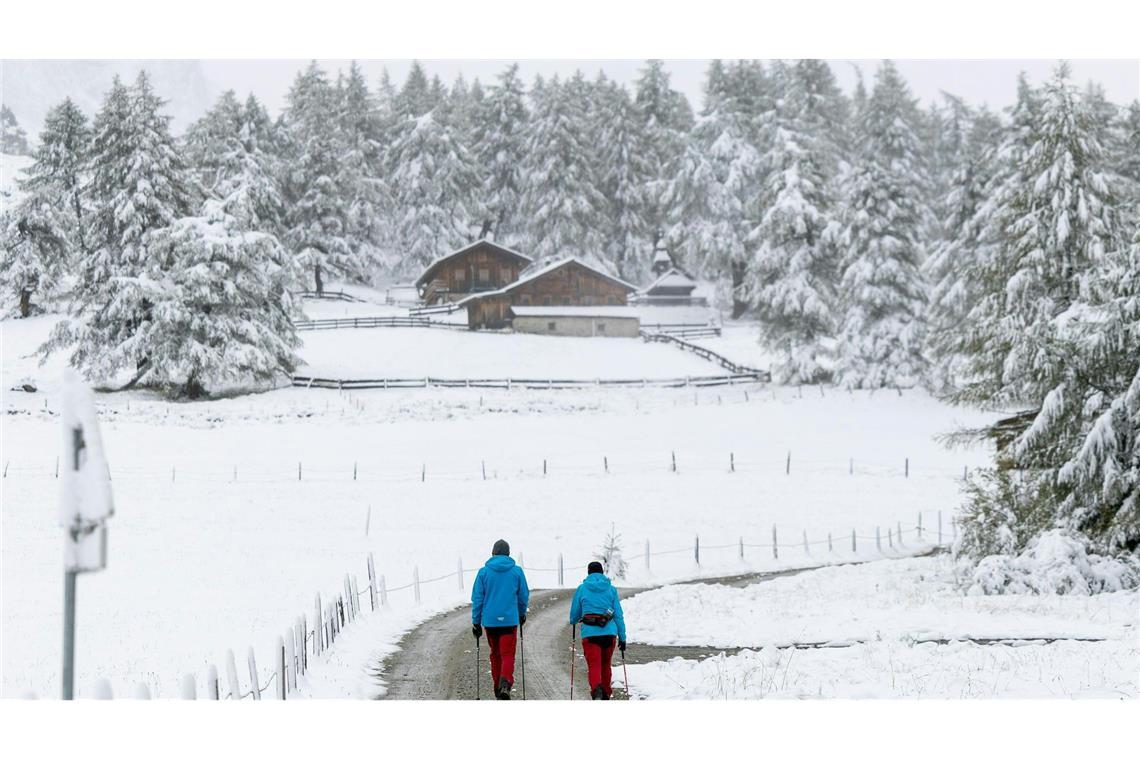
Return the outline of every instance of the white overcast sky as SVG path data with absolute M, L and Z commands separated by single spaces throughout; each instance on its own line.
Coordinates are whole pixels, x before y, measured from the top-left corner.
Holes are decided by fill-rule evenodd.
M 896 60 L 897 65 L 923 103 L 931 102 L 943 90 L 964 97 L 968 102 L 1002 108 L 1014 100 L 1018 72 L 1024 70 L 1035 83 L 1048 78 L 1057 62 L 1050 59 L 1026 60 Z M 204 65 L 208 78 L 219 91 L 230 87 L 241 92 L 254 91 L 273 110 L 281 106 L 294 75 L 307 62 L 303 60 L 207 60 Z M 1076 60 L 1071 62 L 1075 81 L 1082 84 L 1090 79 L 1101 83 L 1112 101 L 1124 104 L 1140 97 L 1140 61 L 1119 60 Z M 627 84 L 634 82 L 643 64 L 642 60 L 525 60 L 519 62 L 522 75 L 528 84 L 536 74 L 569 76 L 578 68 L 591 77 L 601 68 L 612 78 Z M 429 75 L 437 74 L 449 85 L 461 71 L 470 83 L 475 77 L 488 84 L 510 61 L 505 60 L 421 60 Z M 687 95 L 695 108 L 700 109 L 702 83 L 709 60 L 666 60 L 674 86 Z M 831 64 L 842 86 L 849 92 L 855 84 L 857 66 L 871 83 L 877 60 L 832 60 Z M 407 60 L 369 60 L 360 62 L 373 85 L 385 66 L 397 86 L 404 81 L 411 63 Z M 322 65 L 331 70 L 349 65 L 347 60 L 321 60 Z

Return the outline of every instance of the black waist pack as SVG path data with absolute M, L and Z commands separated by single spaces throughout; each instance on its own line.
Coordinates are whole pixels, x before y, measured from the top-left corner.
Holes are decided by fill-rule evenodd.
M 588 625 L 596 627 L 603 627 L 609 623 L 613 618 L 613 612 L 605 613 L 585 613 L 582 617 L 582 623 Z

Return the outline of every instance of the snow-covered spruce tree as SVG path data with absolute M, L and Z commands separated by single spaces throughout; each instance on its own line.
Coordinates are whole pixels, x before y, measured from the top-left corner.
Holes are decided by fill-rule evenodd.
M 925 288 L 920 269 L 925 254 L 921 234 L 927 213 L 922 201 L 926 193 L 919 144 L 914 128 L 918 110 L 905 82 L 891 61 L 884 62 L 877 71 L 875 86 L 860 117 L 858 128 L 861 138 L 853 168 L 845 182 L 846 219 L 842 236 L 842 317 L 838 346 L 838 379 L 846 388 L 899 388 L 916 385 L 924 375 L 922 312 L 925 300 Z
M 358 279 L 364 275 L 364 264 L 356 255 L 349 241 L 347 212 L 338 180 L 339 160 L 342 150 L 336 123 L 336 94 L 323 71 L 314 60 L 304 71 L 298 74 L 287 97 L 287 106 L 283 116 L 287 137 L 286 214 L 286 242 L 301 268 L 311 273 L 314 289 L 323 293 L 325 277 L 330 275 Z
M 1132 388 L 1140 360 L 1135 248 L 1123 249 L 1093 111 L 1068 82 L 1068 66 L 1061 65 L 1038 99 L 1036 126 L 1026 151 L 1017 151 L 1021 168 L 1010 173 L 993 218 L 1001 224 L 1004 273 L 971 314 L 971 321 L 989 321 L 983 335 L 994 336 L 1005 355 L 994 356 L 990 347 L 973 358 L 971 383 L 959 397 L 994 408 L 1028 408 L 1026 429 L 1016 429 L 1002 455 L 1003 466 L 1022 469 L 1024 494 L 1006 506 L 1014 524 L 1027 523 L 1026 504 L 1032 505 L 1039 524 L 1079 531 L 1105 550 L 1138 545 L 1135 490 L 1136 432 Z M 1002 494 L 989 490 L 976 495 L 972 501 L 999 500 Z
M 816 113 L 811 111 L 818 93 L 813 92 L 812 81 L 796 65 L 788 74 L 786 89 L 773 119 L 767 124 L 765 181 L 759 206 L 762 216 L 747 240 L 753 252 L 744 283 L 744 291 L 761 324 L 761 339 L 780 357 L 773 362 L 773 377 L 780 383 L 814 383 L 828 380 L 833 359 L 823 341 L 834 335 L 834 312 L 838 274 L 836 238 L 838 231 L 833 195 L 838 162 L 837 149 Z
M 667 200 L 673 218 L 668 237 L 670 246 L 697 276 L 731 281 L 734 318 L 747 308 L 742 290 L 749 254 L 747 238 L 759 213 L 758 206 L 763 180 L 763 157 L 751 139 L 753 123 L 726 87 L 724 70 L 719 61 L 713 61 L 706 82 L 706 104 L 691 133 L 677 166 Z
M 413 61 L 404 85 L 394 97 L 394 110 L 402 121 L 409 117 L 419 117 L 431 111 L 435 104 L 435 98 L 431 90 L 431 86 L 424 70 L 418 61 Z
M 405 276 L 419 272 L 433 259 L 470 241 L 473 235 L 472 230 L 483 217 L 482 209 L 469 207 L 473 187 L 478 187 L 479 179 L 473 158 L 448 127 L 436 120 L 433 112 L 418 117 L 408 116 L 398 127 L 398 132 L 386 158 L 386 173 L 393 188 L 395 213 L 394 219 L 395 237 L 401 258 L 398 271 Z
M 24 129 L 20 126 L 14 114 L 7 105 L 0 105 L 0 153 L 11 155 L 32 155 Z
M 672 173 L 683 152 L 688 133 L 694 124 L 694 114 L 686 97 L 671 87 L 669 75 L 662 60 L 652 59 L 647 61 L 635 84 L 634 101 L 643 121 L 645 140 L 645 159 L 649 165 L 651 176 L 646 198 L 647 210 L 647 223 L 651 237 L 651 250 L 655 249 L 666 233 L 670 215 L 666 205 Z
M 384 139 L 380 113 L 358 65 L 354 61 L 340 83 L 338 94 L 337 126 L 339 131 L 341 149 L 336 180 L 346 211 L 346 238 L 355 258 L 371 270 L 389 271 L 395 264 L 395 255 L 391 250 L 392 232 L 389 222 L 391 214 L 391 200 L 386 185 L 381 179 Z
M 1140 224 L 1140 99 L 1122 110 L 1120 118 L 1121 149 L 1114 162 L 1114 170 L 1121 180 L 1121 211 L 1129 221 Z
M 6 209 L 0 217 L 0 288 L 15 297 L 19 317 L 24 318 L 32 315 L 36 305 L 33 300 L 40 302 L 57 292 L 69 258 L 67 220 L 60 212 L 54 199 L 47 195 L 35 194 L 23 197 L 13 208 Z
M 587 106 L 582 95 L 585 85 L 580 75 L 564 84 L 556 77 L 532 90 L 532 115 L 525 139 L 521 172 L 523 180 L 520 202 L 521 215 L 527 224 L 525 247 L 528 253 L 537 259 L 574 255 L 606 267 L 600 256 L 604 246 L 598 223 L 604 217 L 606 204 L 594 172 L 593 149 L 587 138 Z
M 208 200 L 199 216 L 182 218 L 150 235 L 149 250 L 161 275 L 153 307 L 154 317 L 141 337 L 154 368 L 148 381 L 180 392 L 192 400 L 201 397 L 210 386 L 226 383 L 269 380 L 279 374 L 288 377 L 298 362 L 293 350 L 299 344 L 289 315 L 293 310 L 288 290 L 284 286 L 291 257 L 272 234 L 250 231 L 225 210 L 225 201 Z
M 605 202 L 606 215 L 604 220 L 605 256 L 618 275 L 628 280 L 642 280 L 650 271 L 654 241 L 652 224 L 654 208 L 651 186 L 656 176 L 656 169 L 650 161 L 653 150 L 640 113 L 624 88 L 614 83 L 607 83 L 599 92 L 598 121 L 600 127 L 598 175 Z
M 196 204 L 200 193 L 169 131 L 169 116 L 162 113 L 163 101 L 153 92 L 147 74 L 141 71 L 132 88 L 115 79 L 94 122 L 90 154 L 91 178 L 88 192 L 91 208 L 88 244 L 90 250 L 77 265 L 77 283 L 68 319 L 58 325 L 40 351 L 44 354 L 62 348 L 72 348 L 68 361 L 91 379 L 108 380 L 125 368 L 134 372 L 132 386 L 157 368 L 151 356 L 158 347 L 148 338 L 161 316 L 155 313 L 155 305 L 162 300 L 163 271 L 150 248 L 152 234 L 188 214 Z
M 91 138 L 91 130 L 86 117 L 68 98 L 47 112 L 33 163 L 25 169 L 19 184 L 24 197 L 35 196 L 40 204 L 45 202 L 55 207 L 54 217 L 66 243 L 65 258 L 71 260 L 87 252 L 85 229 L 88 222 L 84 186 L 88 178 L 88 151 Z
M 923 263 L 923 272 L 931 287 L 928 306 L 926 311 L 928 352 L 932 359 L 928 384 L 938 392 L 948 392 L 954 388 L 963 369 L 957 346 L 965 320 L 980 298 L 978 273 L 987 258 L 992 257 L 992 241 L 985 238 L 981 210 L 996 172 L 996 150 L 1002 126 L 999 118 L 984 108 L 968 114 L 964 137 L 952 172 L 946 180 L 944 195 L 937 199 L 936 212 L 941 223 L 936 241 L 931 245 L 931 256 Z
M 512 64 L 499 75 L 496 84 L 490 85 L 486 95 L 475 114 L 473 153 L 483 173 L 483 195 L 487 217 L 482 226 L 481 232 L 508 246 L 517 246 L 526 225 L 519 209 L 523 179 L 521 172 L 524 141 L 528 127 L 529 113 L 526 103 L 524 86 L 518 76 L 518 64 Z

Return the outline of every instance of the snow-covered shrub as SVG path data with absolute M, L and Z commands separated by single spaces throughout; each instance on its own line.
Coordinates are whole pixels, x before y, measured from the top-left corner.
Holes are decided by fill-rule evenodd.
M 967 593 L 974 595 L 1026 594 L 1062 594 L 1085 595 L 1123 590 L 1140 585 L 1140 560 L 1129 554 L 1111 557 L 1088 553 L 1087 543 L 1082 537 L 1059 530 L 1049 530 L 1031 541 L 1028 547 L 1020 555 L 1000 554 L 985 557 L 969 572 Z
M 594 556 L 596 560 L 602 562 L 608 574 L 616 578 L 625 578 L 629 566 L 622 556 L 622 546 L 621 535 L 616 533 L 612 525 L 611 530 L 606 537 L 605 541 L 600 549 Z

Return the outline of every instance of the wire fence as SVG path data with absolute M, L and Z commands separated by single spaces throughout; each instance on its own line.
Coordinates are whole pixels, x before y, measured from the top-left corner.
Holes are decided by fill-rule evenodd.
M 232 648 L 226 652 L 224 680 L 214 665 L 207 666 L 204 688 L 199 696 L 197 676 L 188 673 L 181 678 L 179 692 L 182 699 L 260 700 L 265 693 L 284 701 L 305 688 L 304 676 L 312 664 L 333 647 L 344 630 L 366 614 L 391 609 L 390 595 L 411 590 L 413 603 L 421 604 L 423 587 L 454 579 L 457 593 L 466 590 L 465 578 L 480 570 L 458 558 L 455 570 L 422 579 L 418 565 L 412 567 L 411 581 L 389 588 L 384 575 L 377 575 L 373 553 L 369 553 L 364 564 L 368 582 L 362 589 L 353 573 L 345 573 L 341 589 L 334 596 L 316 594 L 311 617 L 306 613 L 297 616 L 271 649 L 268 670 L 260 668 L 253 647 L 246 649 L 246 680 L 243 685 Z M 896 522 L 885 527 L 877 524 L 871 533 L 860 533 L 858 529 L 826 532 L 826 536 L 811 540 L 807 529 L 791 532 L 800 538 L 782 541 L 778 525 L 772 524 L 769 540 L 747 542 L 742 534 L 735 541 L 703 545 L 699 533 L 688 546 L 654 549 L 647 539 L 642 552 L 621 558 L 628 563 L 643 563 L 646 574 L 654 570 L 654 559 L 689 554 L 692 562 L 669 569 L 674 575 L 700 577 L 703 563 L 707 563 L 711 553 L 731 551 L 741 563 L 757 559 L 755 550 L 761 550 L 760 560 L 787 561 L 795 557 L 802 561 L 818 560 L 820 564 L 912 556 L 920 550 L 939 550 L 957 541 L 958 527 L 956 518 L 944 521 L 941 510 L 918 511 L 916 523 Z M 527 575 L 549 574 L 539 587 L 566 588 L 566 563 L 561 551 L 552 566 L 528 565 L 521 553 L 517 562 Z M 111 686 L 104 678 L 96 683 L 96 698 L 112 698 Z M 150 699 L 149 686 L 139 683 L 134 694 L 135 698 Z M 570 567 L 584 567 L 588 561 L 602 558 L 596 554 L 588 558 L 576 557 Z M 622 563 L 617 556 L 611 554 L 608 571 Z

